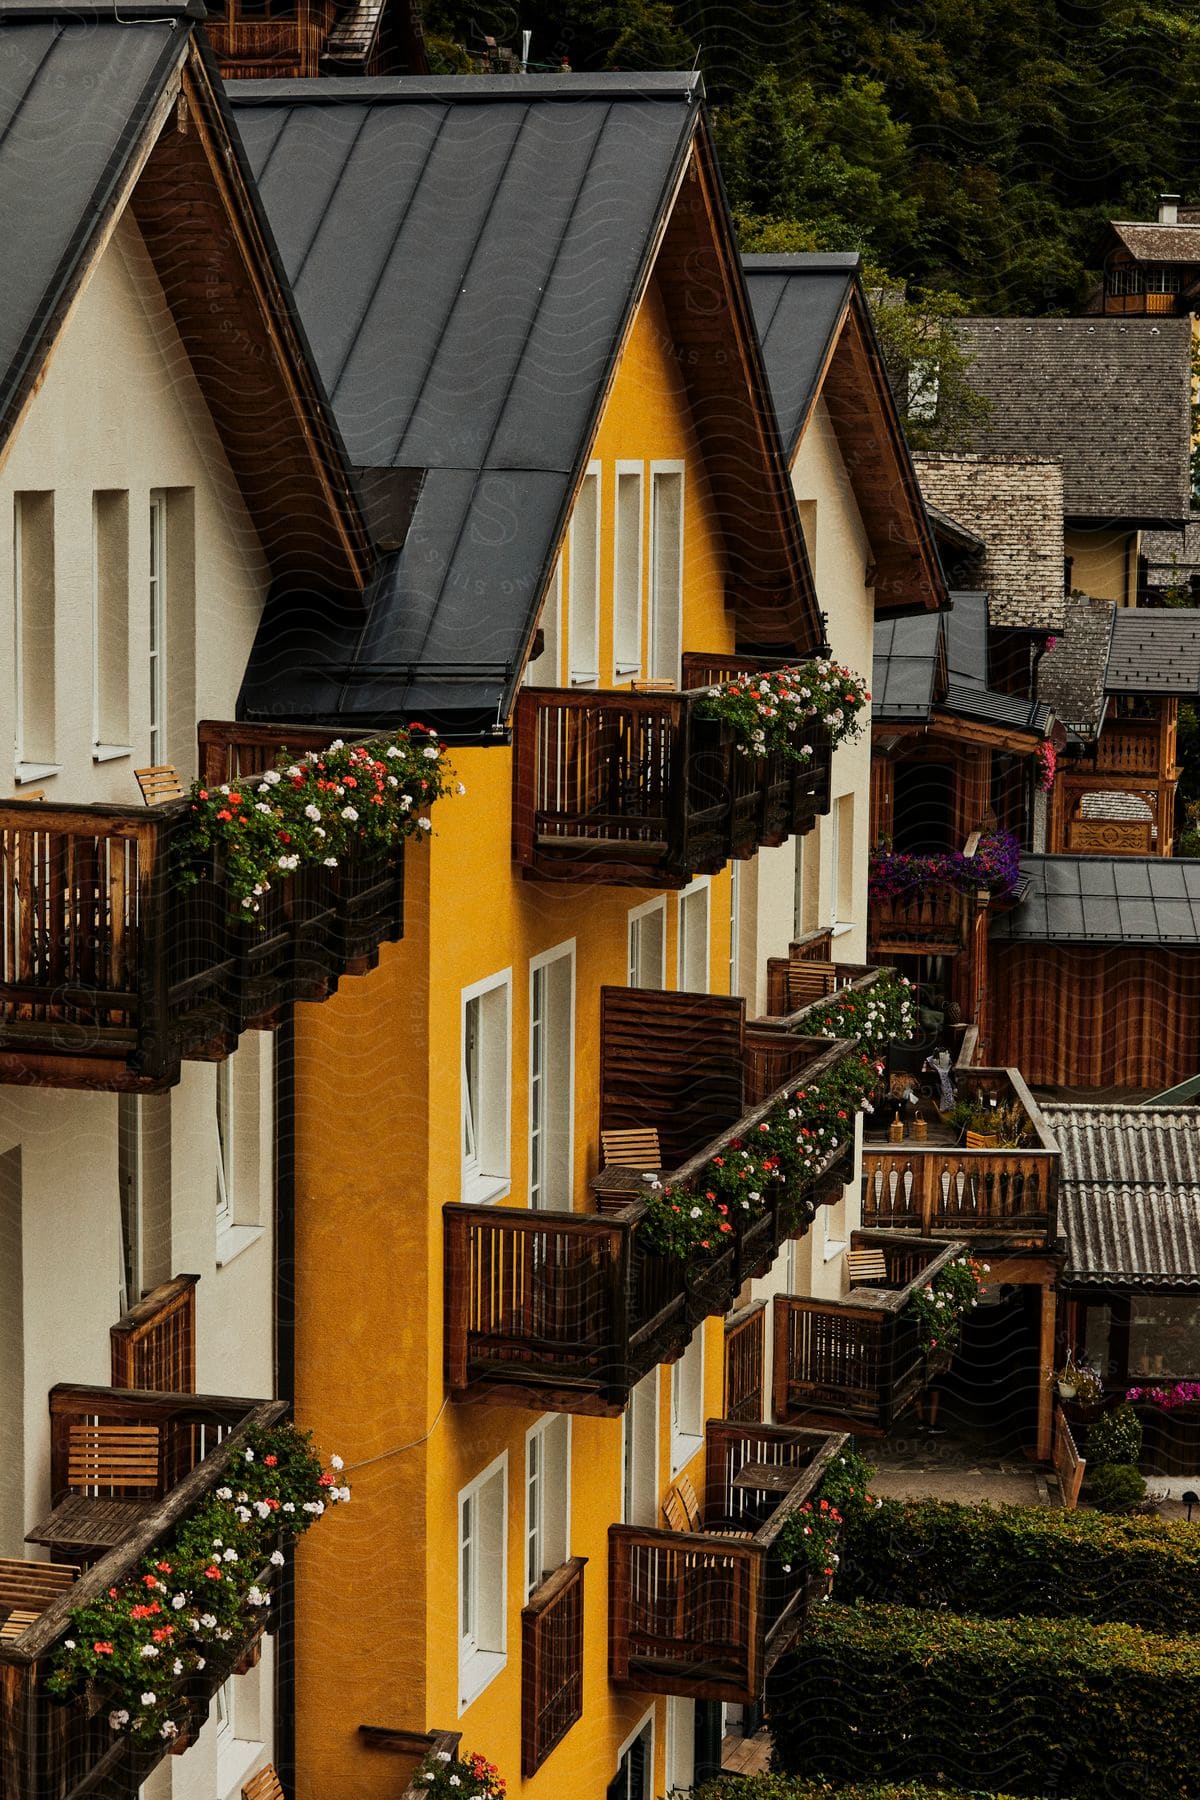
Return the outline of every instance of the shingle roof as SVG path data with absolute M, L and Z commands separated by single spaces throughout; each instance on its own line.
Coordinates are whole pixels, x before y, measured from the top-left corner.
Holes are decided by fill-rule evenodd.
M 1043 1112 L 1061 1150 L 1059 1220 L 1067 1250 L 1063 1281 L 1068 1285 L 1200 1288 L 1200 1114 L 1192 1107 L 1043 1104 Z
M 1194 223 L 1168 225 L 1151 222 L 1111 221 L 1110 229 L 1123 246 L 1139 261 L 1174 264 L 1178 265 L 1200 263 L 1200 226 Z
M 861 261 L 856 252 L 786 256 L 748 256 L 743 259 L 754 318 L 762 348 L 783 438 L 789 455 L 793 454 L 808 417 L 838 326 L 847 305 Z
M 992 404 L 991 418 L 976 430 L 976 446 L 981 452 L 1061 457 L 1063 465 L 1064 512 L 1067 519 L 1124 521 L 1163 526 L 1184 522 L 1190 510 L 1190 381 L 1191 327 L 1188 319 L 1090 318 L 976 318 L 959 320 L 955 329 L 965 350 L 974 358 L 968 373 L 972 383 Z
M 123 14 L 132 24 L 87 8 L 9 7 L 0 12 L 0 298 L 0 440 L 6 434 L 39 367 L 47 339 L 69 297 L 87 249 L 111 205 L 171 69 L 184 59 L 189 33 L 182 4 L 131 6 Z
M 1057 630 L 1063 618 L 1063 492 L 1061 462 L 1055 457 L 960 454 L 920 454 L 913 459 L 927 505 L 945 511 L 954 527 L 965 527 L 981 541 L 985 550 L 976 578 L 988 590 L 992 623 L 1014 629 Z
M 1193 514 L 1182 530 L 1145 532 L 1142 536 L 1140 550 L 1146 562 L 1148 584 L 1155 587 L 1186 586 L 1192 575 L 1200 570 L 1200 519 Z
M 930 720 L 934 709 L 1015 730 L 1049 731 L 1051 719 L 1048 707 L 988 687 L 988 595 L 977 592 L 954 592 L 950 611 L 939 616 L 880 621 L 875 630 L 872 676 L 872 718 L 880 723 Z
M 702 91 L 698 76 L 680 73 L 621 76 L 522 76 L 229 83 L 239 128 L 353 463 L 361 467 L 425 470 L 407 538 L 378 586 L 369 626 L 357 646 L 335 643 L 292 615 L 261 633 L 241 701 L 250 714 L 279 709 L 367 723 L 415 713 L 467 731 L 485 730 L 506 714 L 614 366 L 697 132 Z M 786 568 L 803 613 L 807 575 L 797 519 L 761 373 L 762 434 L 754 466 L 746 456 L 740 477 L 741 523 L 727 538 L 735 592 L 755 586 L 735 558 L 763 553 L 765 587 Z M 724 430 L 726 450 L 760 401 L 745 386 L 738 402 L 693 413 L 698 435 Z M 756 359 L 747 305 L 743 337 Z
M 1114 618 L 1105 681 L 1108 693 L 1200 696 L 1200 614 L 1185 609 L 1117 608 Z
M 1038 694 L 1078 737 L 1092 739 L 1099 731 L 1105 708 L 1105 680 L 1115 603 L 1109 600 L 1071 597 L 1066 600 L 1064 624 L 1055 646 L 1044 653 L 1038 664 Z
M 990 927 L 993 938 L 1037 942 L 1124 943 L 1200 948 L 1200 860 L 1156 857 L 1046 856 L 1022 856 L 1021 869 L 1026 888 L 1024 899 L 1011 911 L 997 914 Z

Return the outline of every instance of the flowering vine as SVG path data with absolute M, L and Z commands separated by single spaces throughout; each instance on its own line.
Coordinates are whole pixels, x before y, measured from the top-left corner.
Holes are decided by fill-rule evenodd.
M 1154 1386 L 1148 1387 L 1135 1386 L 1127 1389 L 1125 1397 L 1129 1402 L 1140 1401 L 1154 1405 L 1165 1410 L 1172 1410 L 1189 1405 L 1200 1403 L 1200 1382 L 1184 1381 L 1169 1387 Z
M 787 1515 L 776 1537 L 774 1549 L 786 1575 L 799 1570 L 804 1576 L 834 1577 L 840 1558 L 837 1548 L 844 1525 L 855 1526 L 868 1514 L 883 1505 L 868 1489 L 875 1469 L 857 1452 L 849 1448 L 830 1463 L 813 1497 Z
M 228 1484 L 220 1487 L 177 1527 L 172 1536 L 149 1551 L 133 1573 L 96 1600 L 75 1609 L 46 1684 L 51 1694 L 67 1699 L 91 1682 L 103 1697 L 111 1729 L 144 1744 L 171 1742 L 187 1722 L 184 1683 L 212 1662 L 220 1680 L 264 1620 L 272 1600 L 271 1581 L 286 1559 L 280 1544 L 301 1536 L 330 1505 L 350 1500 L 350 1488 L 340 1482 L 341 1459 L 333 1456 L 326 1471 L 311 1446 L 311 1435 L 287 1424 L 253 1431 L 228 1467 Z
M 1057 765 L 1057 751 L 1055 745 L 1047 739 L 1039 746 L 1037 754 L 1039 770 L 1039 787 L 1042 792 L 1048 792 L 1053 788 Z
M 504 1800 L 507 1792 L 506 1783 L 496 1766 L 476 1751 L 459 1758 L 446 1751 L 435 1751 L 427 1758 L 414 1779 L 427 1794 L 446 1800 Z
M 927 1355 L 938 1349 L 943 1355 L 953 1351 L 958 1342 L 963 1318 L 978 1302 L 978 1298 L 986 1289 L 985 1277 L 990 1266 L 967 1255 L 953 1260 L 935 1275 L 931 1281 L 913 1292 L 906 1310 L 915 1319 L 921 1349 Z
M 975 855 L 967 858 L 959 851 L 920 855 L 894 852 L 883 847 L 872 852 L 869 869 L 869 895 L 872 900 L 891 897 L 919 888 L 944 883 L 966 892 L 985 888 L 1000 897 L 1015 890 L 1020 874 L 1020 844 L 1011 832 L 981 836 Z
M 720 720 L 731 728 L 741 755 L 763 757 L 776 748 L 794 760 L 805 763 L 813 759 L 814 745 L 804 739 L 816 727 L 823 727 L 834 747 L 858 734 L 862 723 L 860 716 L 871 695 L 863 681 L 848 668 L 828 660 L 816 660 L 767 672 L 748 673 L 708 690 L 696 708 L 701 716 Z
M 861 1048 L 869 1056 L 880 1056 L 891 1043 L 909 1041 L 917 1021 L 912 986 L 906 978 L 889 969 L 883 971 L 870 986 L 845 988 L 814 1007 L 805 1009 L 805 1028 L 815 1036 L 857 1038 Z
M 224 852 L 225 879 L 232 900 L 248 915 L 259 913 L 262 896 L 302 867 L 336 867 L 348 857 L 381 858 L 395 851 L 403 840 L 432 830 L 427 808 L 451 788 L 453 775 L 437 736 L 421 724 L 358 745 L 336 740 L 325 750 L 307 752 L 293 761 L 284 749 L 272 768 L 240 781 L 208 788 L 198 781 L 191 788 L 191 824 L 181 846 L 180 881 L 188 886 L 200 879 L 195 863 L 216 848 Z

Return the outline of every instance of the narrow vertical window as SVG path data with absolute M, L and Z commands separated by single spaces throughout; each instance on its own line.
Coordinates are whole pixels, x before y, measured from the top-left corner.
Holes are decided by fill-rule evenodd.
M 507 1536 L 507 1453 L 503 1453 L 458 1496 L 458 1565 L 459 1689 L 460 1707 L 473 1700 L 504 1666 L 506 1650 L 506 1592 L 505 1575 Z
M 629 947 L 629 986 L 659 990 L 665 989 L 665 957 L 666 901 L 660 898 L 631 910 L 628 917 Z
M 566 1414 L 544 1416 L 526 1435 L 526 1598 L 569 1558 L 570 1420 Z
M 571 686 L 595 686 L 599 680 L 599 586 L 600 480 L 598 468 L 593 468 L 584 476 L 575 504 L 570 527 L 568 580 L 568 627 L 570 680 Z
M 511 979 L 507 972 L 463 993 L 461 1089 L 462 1133 L 462 1200 L 469 1202 L 484 1202 L 498 1198 L 508 1186 L 510 1171 L 511 1053 Z
M 574 948 L 570 943 L 533 961 L 530 973 L 529 1118 L 529 1199 L 531 1207 L 564 1210 L 571 1209 L 574 1082 Z
M 55 596 L 54 495 L 50 492 L 24 492 L 14 495 L 14 647 L 16 739 L 16 780 L 31 780 L 54 772 L 56 740 L 55 715 Z
M 617 682 L 634 679 L 640 674 L 642 655 L 642 564 L 643 476 L 640 466 L 629 467 L 618 464 L 616 478 L 614 565 L 614 675 Z
M 165 493 L 151 494 L 149 513 L 149 704 L 150 760 L 156 766 L 167 760 L 166 675 L 167 637 L 166 602 L 167 509 Z
M 128 602 L 129 563 L 129 498 L 125 491 L 103 490 L 93 493 L 93 536 L 92 611 L 93 643 L 92 742 L 95 759 L 104 760 L 109 754 L 129 754 L 128 670 L 129 666 Z
M 740 947 L 742 863 L 735 860 L 730 868 L 730 929 L 728 987 L 730 995 L 740 992 Z
M 216 1066 L 215 1122 L 216 1126 L 216 1212 L 218 1227 L 230 1225 L 233 1217 L 234 1171 L 234 1096 L 232 1059 L 228 1058 Z
M 703 877 L 680 894 L 678 914 L 678 987 L 685 992 L 709 992 L 710 883 L 707 877 Z
M 651 678 L 679 683 L 681 675 L 683 562 L 683 470 L 677 466 L 652 468 L 651 478 L 649 652 Z

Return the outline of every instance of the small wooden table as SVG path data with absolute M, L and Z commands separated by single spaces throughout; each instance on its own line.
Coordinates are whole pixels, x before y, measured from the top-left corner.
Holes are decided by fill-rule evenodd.
M 732 1486 L 739 1489 L 783 1495 L 790 1491 L 802 1474 L 802 1470 L 756 1461 L 745 1463 L 733 1479 Z
M 25 1542 L 49 1547 L 54 1551 L 71 1553 L 71 1560 L 100 1555 L 123 1543 L 145 1518 L 157 1508 L 160 1502 L 106 1499 L 82 1495 L 69 1495 L 25 1536 Z

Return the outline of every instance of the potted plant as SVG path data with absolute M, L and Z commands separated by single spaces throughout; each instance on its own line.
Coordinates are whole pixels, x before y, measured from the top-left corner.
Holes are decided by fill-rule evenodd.
M 1062 1366 L 1051 1375 L 1060 1399 L 1069 1402 L 1074 1402 L 1083 1410 L 1094 1409 L 1102 1401 L 1103 1385 L 1098 1372 L 1088 1365 L 1077 1361 L 1074 1352 L 1069 1352 Z

